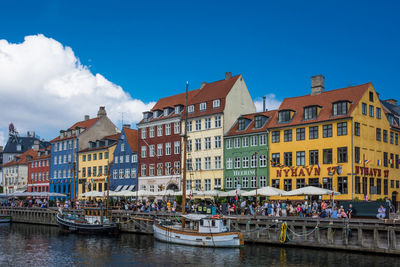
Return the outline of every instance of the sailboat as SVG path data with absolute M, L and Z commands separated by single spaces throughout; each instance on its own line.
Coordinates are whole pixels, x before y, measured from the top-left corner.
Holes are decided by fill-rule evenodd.
M 185 214 L 186 200 L 186 152 L 187 138 L 188 96 L 188 82 L 186 86 L 185 124 L 185 128 L 183 138 L 183 157 L 182 180 L 182 217 L 180 222 L 174 222 L 170 220 L 164 220 L 156 217 L 153 224 L 154 237 L 158 240 L 170 243 L 204 247 L 239 247 L 244 245 L 244 238 L 240 231 L 231 231 L 230 226 L 230 219 L 215 215 Z M 186 225 L 186 220 L 189 220 L 189 226 Z

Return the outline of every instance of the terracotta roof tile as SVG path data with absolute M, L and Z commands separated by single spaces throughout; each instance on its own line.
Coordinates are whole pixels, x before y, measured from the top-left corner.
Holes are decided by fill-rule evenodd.
M 129 145 L 131 148 L 133 152 L 138 152 L 138 131 L 134 129 L 126 128 L 124 128 L 125 135 Z
M 276 128 L 296 125 L 307 124 L 349 117 L 359 102 L 364 93 L 372 83 L 367 83 L 360 85 L 328 91 L 325 91 L 318 95 L 308 95 L 296 97 L 286 98 L 282 101 L 278 111 L 287 110 L 291 110 L 295 111 L 293 118 L 287 123 L 278 123 L 278 119 L 276 115 L 270 127 L 272 128 Z M 351 104 L 349 111 L 346 115 L 336 116 L 332 116 L 332 104 L 339 101 L 349 101 Z M 304 120 L 304 107 L 312 106 L 317 105 L 322 107 L 319 114 L 316 119 L 308 120 Z
M 186 103 L 186 93 L 181 93 L 179 94 L 170 96 L 162 98 L 160 98 L 151 110 L 152 111 L 159 110 L 163 110 L 164 108 L 169 107 L 174 108 L 175 105 L 183 105 L 183 107 Z M 200 92 L 200 89 L 195 89 L 197 90 L 192 90 L 188 92 L 188 98 L 189 100 L 198 93 Z
M 277 112 L 277 110 L 272 110 L 270 111 L 260 112 L 248 114 L 241 115 L 232 127 L 225 136 L 227 137 L 231 136 L 247 134 L 262 132 L 266 132 L 273 120 L 276 116 Z M 268 117 L 267 121 L 265 123 L 262 128 L 254 128 L 255 124 L 255 120 L 253 119 L 258 115 L 262 115 Z M 245 118 L 251 120 L 251 123 L 249 124 L 245 130 L 239 131 L 238 130 L 238 126 L 240 117 L 241 118 Z
M 101 117 L 97 117 L 87 120 L 81 121 L 76 123 L 68 129 L 74 129 L 74 130 L 78 128 L 84 128 L 84 130 L 82 133 L 84 132 L 97 122 Z M 54 142 L 62 140 L 66 140 L 75 138 L 76 136 L 75 134 L 71 134 L 71 136 L 67 137 L 60 138 L 60 136 L 58 136 L 49 142 Z
M 25 152 L 17 156 L 18 162 L 17 160 L 13 160 L 5 164 L 3 164 L 3 167 L 11 166 L 16 165 L 20 165 L 27 164 L 27 158 L 28 156 L 35 157 L 36 154 L 37 156 L 37 151 L 32 149 L 30 149 Z

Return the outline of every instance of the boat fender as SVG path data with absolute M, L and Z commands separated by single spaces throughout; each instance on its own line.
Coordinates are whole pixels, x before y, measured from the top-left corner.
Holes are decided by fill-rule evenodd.
M 220 219 L 220 216 L 218 215 L 214 215 L 210 218 L 215 219 Z

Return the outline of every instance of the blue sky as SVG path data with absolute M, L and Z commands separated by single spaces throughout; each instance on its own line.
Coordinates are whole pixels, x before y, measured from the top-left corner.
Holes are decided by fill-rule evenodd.
M 25 36 L 41 34 L 71 48 L 82 64 L 88 66 L 93 74 L 99 73 L 113 83 L 120 86 L 134 98 L 147 103 L 162 97 L 184 91 L 186 79 L 193 89 L 198 88 L 203 81 L 209 82 L 222 79 L 226 71 L 243 74 L 253 99 L 273 93 L 279 101 L 286 97 L 308 94 L 310 90 L 310 76 L 322 73 L 326 77 L 325 86 L 327 90 L 339 88 L 371 81 L 384 99 L 397 97 L 397 80 L 399 73 L 400 51 L 399 17 L 400 5 L 398 1 L 309 1 L 3 1 L 0 11 L 0 38 L 12 43 L 22 43 Z

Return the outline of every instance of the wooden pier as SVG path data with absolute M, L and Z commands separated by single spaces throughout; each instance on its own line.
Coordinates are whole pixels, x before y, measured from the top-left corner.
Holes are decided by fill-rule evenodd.
M 232 230 L 240 230 L 245 238 L 245 242 L 270 244 L 284 246 L 295 246 L 354 251 L 393 254 L 400 255 L 400 221 L 394 220 L 359 219 L 343 220 L 345 219 L 320 219 L 289 217 L 285 218 L 281 217 L 269 217 L 259 216 L 255 217 L 245 216 L 231 216 L 231 226 Z M 0 214 L 6 214 L 12 216 L 12 222 L 38 224 L 56 226 L 57 209 L 11 208 L 0 208 Z M 146 234 L 153 234 L 152 224 L 155 214 L 138 212 L 115 210 L 112 216 L 121 223 L 121 230 L 124 232 Z M 157 216 L 174 218 L 176 216 L 168 213 L 158 213 Z

